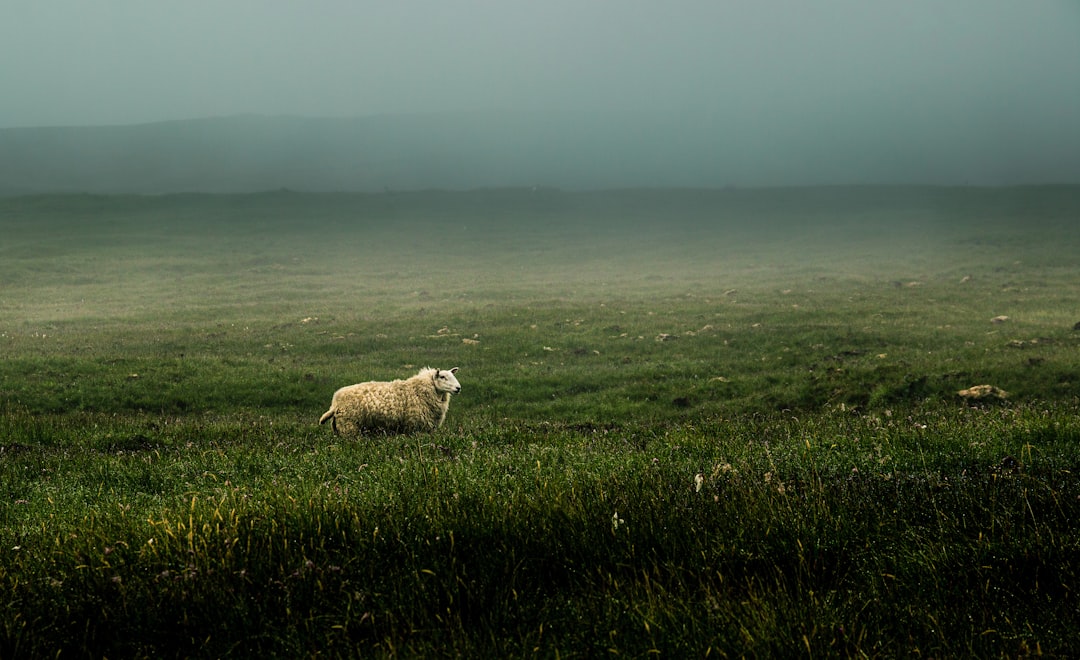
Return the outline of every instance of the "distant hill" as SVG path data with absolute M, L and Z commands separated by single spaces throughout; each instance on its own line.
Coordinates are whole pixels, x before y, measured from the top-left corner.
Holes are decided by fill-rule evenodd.
M 552 116 L 489 113 L 463 114 L 393 115 L 334 119 L 250 115 L 120 126 L 17 128 L 0 129 L 0 195 L 61 192 L 123 193 L 248 192 L 286 188 L 301 191 L 365 191 L 537 186 L 583 189 L 630 187 L 699 187 L 887 183 L 982 184 L 1080 182 L 1080 144 L 1037 149 L 1025 142 L 1025 153 L 1041 162 L 1016 161 L 1005 144 L 979 142 L 977 132 L 933 136 L 917 124 L 895 124 L 884 134 L 877 125 L 849 126 L 836 117 L 826 124 L 809 124 L 799 133 L 776 133 L 768 124 L 734 125 L 716 117 Z
M 285 188 L 303 191 L 372 191 L 437 188 L 456 189 L 513 186 L 556 186 L 581 188 L 655 184 L 712 185 L 698 177 L 684 178 L 685 172 L 664 172 L 653 160 L 653 146 L 597 119 L 586 122 L 560 121 L 553 123 L 525 116 L 452 114 L 381 116 L 345 119 L 249 116 L 177 121 L 125 126 L 0 129 L 0 195 L 66 191 L 110 193 L 247 192 Z

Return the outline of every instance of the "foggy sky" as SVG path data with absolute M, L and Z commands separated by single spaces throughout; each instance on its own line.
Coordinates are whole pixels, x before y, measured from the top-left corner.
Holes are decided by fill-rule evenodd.
M 1080 2 L 1073 0 L 907 0 L 898 3 L 857 0 L 711 0 L 662 3 L 650 0 L 509 2 L 492 0 L 373 2 L 326 0 L 305 3 L 259 0 L 148 2 L 141 0 L 6 0 L 0 27 L 0 127 L 123 124 L 252 113 L 328 117 L 473 111 L 609 114 L 613 121 L 683 124 L 705 131 L 760 134 L 787 145 L 826 138 L 854 154 L 869 139 L 877 152 L 921 138 L 930 144 L 947 135 L 975 158 L 996 159 L 1006 178 L 1035 158 L 1060 168 L 1064 179 L 1080 175 Z

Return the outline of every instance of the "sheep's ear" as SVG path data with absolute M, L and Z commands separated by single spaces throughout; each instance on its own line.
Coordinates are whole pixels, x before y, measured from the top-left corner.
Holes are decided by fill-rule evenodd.
M 434 378 L 438 378 L 440 373 L 440 369 L 437 368 L 435 371 Z
M 455 367 L 448 371 L 453 374 L 456 374 L 459 368 L 457 367 Z

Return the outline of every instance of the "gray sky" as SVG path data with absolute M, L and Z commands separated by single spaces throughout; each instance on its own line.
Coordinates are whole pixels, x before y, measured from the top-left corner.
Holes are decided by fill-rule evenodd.
M 1076 0 L 627 0 L 411 0 L 368 2 L 357 0 L 5 0 L 0 25 L 0 127 L 125 124 L 248 114 L 336 117 L 472 111 L 533 112 L 531 124 L 571 142 L 587 137 L 598 151 L 642 169 L 634 180 L 660 183 L 653 172 L 672 173 L 670 184 L 711 185 L 716 183 L 861 182 L 1035 183 L 1080 181 L 1080 3 Z M 664 157 L 682 166 L 665 168 Z
M 316 0 L 312 2 L 216 0 L 5 0 L 0 32 L 0 127 L 134 123 L 248 113 L 334 116 L 471 110 L 608 111 L 697 115 L 720 111 L 730 116 L 791 117 L 886 111 L 892 106 L 916 102 L 917 112 L 957 114 L 990 110 L 1020 122 L 1065 122 L 1080 109 L 1080 3 L 1070 0 L 906 0 L 902 2 L 835 0 L 582 1 L 410 0 L 378 2 Z

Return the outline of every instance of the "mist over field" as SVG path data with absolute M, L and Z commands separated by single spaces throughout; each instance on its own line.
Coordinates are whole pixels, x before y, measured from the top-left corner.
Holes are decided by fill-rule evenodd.
M 793 647 L 832 657 L 1020 657 L 1034 652 L 1076 658 L 1080 441 L 1077 310 L 1080 186 L 890 187 L 566 191 L 538 188 L 403 192 L 12 196 L 0 198 L 0 596 L 0 657 L 227 657 L 232 655 L 422 657 L 791 655 Z M 445 424 L 433 433 L 338 435 L 317 421 L 339 386 L 408 377 L 424 365 L 461 369 Z M 968 403 L 958 392 L 985 385 L 995 398 Z
M 638 1 L 615 5 L 556 2 L 521 6 L 472 0 L 449 7 L 435 1 L 379 5 L 329 1 L 310 6 L 193 2 L 169 7 L 133 3 L 21 2 L 9 3 L 0 33 L 0 90 L 0 194 L 55 192 L 251 192 L 284 187 L 305 191 L 550 186 L 569 189 L 877 184 L 1002 185 L 1080 182 L 1080 8 L 1073 2 L 919 1 L 884 5 L 852 1 L 681 2 L 669 7 Z
M 6 0 L 0 13 L 0 616 L 0 657 L 793 657 L 1080 657 L 1080 413 L 1080 5 L 1073 0 L 832 0 L 552 2 L 353 2 Z M 425 367 L 459 370 L 452 404 L 421 377 L 413 394 L 381 400 L 386 416 L 343 405 L 329 425 L 319 420 L 343 386 L 408 378 Z M 447 415 L 431 432 L 396 433 L 406 398 Z

